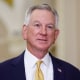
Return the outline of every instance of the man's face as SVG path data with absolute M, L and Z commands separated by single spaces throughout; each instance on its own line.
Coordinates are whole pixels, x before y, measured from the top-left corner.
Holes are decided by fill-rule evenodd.
M 27 39 L 27 47 L 30 49 L 42 50 L 47 51 L 49 48 L 55 41 L 59 32 L 55 27 L 55 20 L 54 15 L 50 12 L 46 10 L 40 10 L 36 9 L 38 10 L 33 11 L 31 15 L 29 25 L 28 26 L 24 26 L 23 29 L 23 34 L 24 32 L 23 36 L 26 41 Z

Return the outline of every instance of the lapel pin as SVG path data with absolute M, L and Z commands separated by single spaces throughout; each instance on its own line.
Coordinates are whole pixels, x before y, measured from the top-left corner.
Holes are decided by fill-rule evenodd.
M 63 72 L 62 71 L 59 67 L 58 70 L 59 72 Z

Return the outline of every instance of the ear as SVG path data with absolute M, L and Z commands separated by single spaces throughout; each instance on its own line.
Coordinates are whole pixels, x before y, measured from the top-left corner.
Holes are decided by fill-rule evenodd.
M 23 25 L 22 30 L 22 35 L 24 40 L 28 39 L 27 38 L 27 26 L 25 25 Z
M 55 36 L 55 40 L 56 40 L 59 34 L 59 30 L 57 29 L 56 28 L 54 35 Z

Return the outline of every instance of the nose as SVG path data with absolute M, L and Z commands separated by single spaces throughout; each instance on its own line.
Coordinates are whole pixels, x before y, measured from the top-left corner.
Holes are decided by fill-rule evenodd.
M 45 36 L 46 34 L 47 36 L 47 30 L 45 26 L 42 26 L 40 32 L 40 34 Z

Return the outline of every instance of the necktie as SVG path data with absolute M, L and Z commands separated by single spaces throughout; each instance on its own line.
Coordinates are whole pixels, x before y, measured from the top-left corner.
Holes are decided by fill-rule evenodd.
M 35 76 L 35 80 L 44 80 L 43 74 L 40 68 L 40 66 L 42 62 L 43 61 L 38 61 L 36 64 L 36 71 Z

